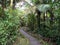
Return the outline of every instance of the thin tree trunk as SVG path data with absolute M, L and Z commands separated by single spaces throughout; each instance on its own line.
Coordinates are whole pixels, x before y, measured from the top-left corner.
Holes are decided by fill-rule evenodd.
M 13 0 L 13 9 L 15 9 L 16 0 Z
M 38 29 L 40 29 L 40 18 L 41 12 L 37 9 L 36 8 L 37 15 L 37 19 Z
M 11 0 L 10 3 L 10 7 L 13 9 L 15 9 L 16 0 Z
M 11 0 L 10 3 L 10 7 L 14 6 L 13 5 L 13 0 Z
M 44 21 L 43 26 L 44 31 L 45 29 L 45 12 L 43 15 L 43 23 Z

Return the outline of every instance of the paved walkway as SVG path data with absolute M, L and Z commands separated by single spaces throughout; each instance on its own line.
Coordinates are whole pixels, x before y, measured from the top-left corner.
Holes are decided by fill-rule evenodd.
M 29 39 L 30 43 L 30 45 L 41 45 L 38 40 L 27 33 L 25 31 L 21 30 L 20 29 L 21 34 L 22 34 L 27 38 Z

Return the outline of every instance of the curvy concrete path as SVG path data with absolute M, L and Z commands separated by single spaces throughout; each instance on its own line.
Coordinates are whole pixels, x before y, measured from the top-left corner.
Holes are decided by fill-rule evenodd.
M 27 33 L 25 31 L 21 30 L 20 29 L 20 33 L 25 36 L 25 37 L 29 39 L 30 43 L 30 45 L 41 45 L 38 40 Z

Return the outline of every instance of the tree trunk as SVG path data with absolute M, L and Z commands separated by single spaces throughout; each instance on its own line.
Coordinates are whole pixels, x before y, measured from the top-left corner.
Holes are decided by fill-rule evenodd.
M 45 12 L 43 15 L 43 23 L 44 21 L 43 26 L 44 31 L 45 29 Z
M 14 6 L 13 5 L 13 0 L 11 0 L 10 3 L 10 7 Z
M 40 18 L 41 12 L 37 9 L 36 8 L 37 15 L 37 19 L 38 29 L 40 29 Z
M 16 0 L 13 0 L 13 9 L 15 9 Z
M 11 0 L 10 3 L 10 7 L 12 7 L 12 9 L 15 9 L 16 0 Z

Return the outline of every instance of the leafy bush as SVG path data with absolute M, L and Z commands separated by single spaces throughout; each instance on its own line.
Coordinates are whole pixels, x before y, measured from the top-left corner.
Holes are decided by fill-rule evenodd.
M 31 1 L 35 4 L 39 4 L 40 2 L 40 0 L 33 0 Z
M 40 30 L 38 29 L 38 27 L 37 27 L 37 21 L 36 18 L 34 14 L 30 14 L 28 15 L 28 23 L 27 24 L 28 24 L 28 26 L 30 29 L 29 31 L 33 32 L 34 33 L 42 35 L 43 37 L 45 37 L 45 38 L 49 38 L 52 42 L 55 42 L 57 45 L 60 45 L 60 33 L 59 30 L 60 30 L 60 16 L 57 16 L 57 20 L 56 19 L 54 20 L 54 24 L 51 26 L 50 23 L 47 23 L 47 21 L 50 22 L 48 19 L 47 21 L 42 21 L 42 20 L 40 20 L 41 22 L 40 22 L 40 26 L 41 26 Z M 46 23 L 47 23 L 47 24 Z
M 31 14 L 30 14 L 26 17 L 28 17 L 27 24 L 27 25 L 30 29 L 31 30 L 33 31 L 34 30 L 35 22 L 36 24 L 35 20 L 36 21 L 35 15 L 33 13 Z
M 17 38 L 19 25 L 20 24 L 19 20 L 19 16 L 17 14 L 17 10 L 7 9 L 4 11 L 5 14 L 4 17 L 5 15 L 4 20 L 1 16 L 0 19 L 0 45 L 10 45 L 8 44 L 13 45 L 10 43 L 15 42 L 13 41 Z M 2 12 L 2 13 L 3 13 L 4 12 Z M 0 13 L 0 15 L 1 15 L 1 14 Z

